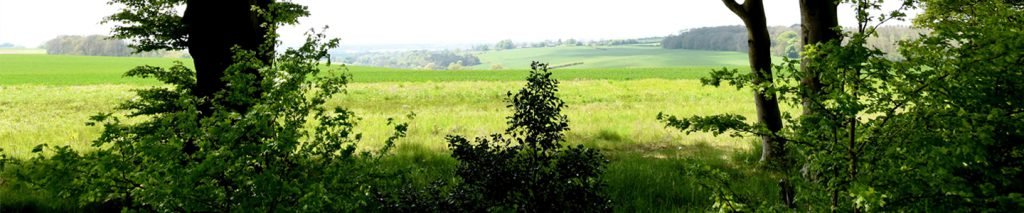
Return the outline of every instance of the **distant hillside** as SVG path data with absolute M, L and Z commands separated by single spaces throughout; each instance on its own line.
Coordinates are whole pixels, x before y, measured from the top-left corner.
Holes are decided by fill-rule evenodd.
M 727 51 L 747 52 L 748 47 L 747 40 L 748 36 L 745 27 L 736 25 L 732 26 L 722 26 L 697 28 L 682 31 L 678 34 L 665 37 L 661 43 L 661 47 L 668 49 L 681 49 Z M 898 41 L 918 38 L 920 34 L 927 33 L 926 30 L 912 28 L 904 26 L 885 26 L 877 29 L 878 36 L 867 39 L 869 44 L 894 57 L 898 57 L 898 48 L 896 44 Z M 791 26 L 774 26 L 768 28 L 772 41 L 771 53 L 776 56 L 798 57 L 800 43 L 799 38 L 800 34 L 799 25 Z M 849 31 L 854 29 L 845 29 Z
M 477 54 L 481 61 L 481 65 L 473 66 L 469 69 L 489 69 L 494 66 L 500 66 L 509 69 L 525 69 L 533 61 L 540 61 L 549 63 L 553 65 L 569 64 L 582 62 L 583 64 L 570 67 L 568 68 L 639 68 L 662 67 L 709 66 L 715 67 L 720 66 L 747 66 L 748 62 L 747 55 L 739 52 L 666 49 L 649 46 L 575 46 L 566 47 L 527 48 L 484 52 Z

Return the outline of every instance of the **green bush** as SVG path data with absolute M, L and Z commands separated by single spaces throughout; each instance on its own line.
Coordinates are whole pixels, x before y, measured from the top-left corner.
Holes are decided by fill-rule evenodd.
M 327 50 L 337 46 L 338 41 L 318 34 L 309 36 L 306 44 L 278 55 L 271 65 L 262 63 L 253 52 L 236 50 L 236 64 L 228 68 L 225 79 L 230 85 L 210 99 L 198 98 L 191 92 L 196 85 L 194 72 L 180 63 L 168 69 L 149 66 L 138 67 L 128 72 L 127 76 L 158 79 L 170 86 L 136 90 L 139 97 L 121 104 L 118 112 L 93 116 L 91 125 L 101 125 L 105 130 L 94 143 L 97 151 L 80 153 L 63 146 L 48 150 L 46 146 L 36 147 L 37 157 L 23 162 L 3 161 L 3 169 L 16 168 L 16 180 L 32 189 L 52 195 L 52 199 L 67 200 L 83 209 L 93 209 L 96 205 L 142 211 L 351 211 L 365 207 L 371 199 L 367 195 L 375 185 L 384 184 L 391 174 L 374 166 L 375 162 L 392 147 L 394 141 L 405 134 L 407 124 L 391 122 L 396 131 L 381 150 L 357 152 L 356 147 L 362 136 L 353 130 L 358 120 L 354 113 L 342 107 L 327 108 L 323 105 L 328 99 L 344 91 L 349 76 L 337 73 L 321 73 L 321 59 L 327 58 Z M 211 106 L 212 112 L 206 115 L 196 106 Z M 260 73 L 242 72 L 255 67 Z M 126 118 L 133 122 L 121 122 Z
M 448 136 L 449 145 L 458 164 L 456 171 L 457 179 L 436 181 L 433 185 L 422 188 L 408 188 L 390 195 L 384 194 L 381 198 L 387 204 L 384 208 L 394 211 L 434 211 L 457 212 L 509 211 L 526 212 L 602 212 L 611 210 L 611 202 L 604 193 L 605 184 L 600 178 L 606 161 L 599 151 L 582 146 L 565 146 L 564 132 L 569 129 L 567 117 L 560 112 L 565 105 L 556 95 L 558 80 L 552 79 L 546 64 L 534 62 L 525 87 L 515 94 L 507 93 L 509 106 L 516 112 L 508 118 L 509 126 L 505 133 L 476 138 L 473 142 L 461 136 Z

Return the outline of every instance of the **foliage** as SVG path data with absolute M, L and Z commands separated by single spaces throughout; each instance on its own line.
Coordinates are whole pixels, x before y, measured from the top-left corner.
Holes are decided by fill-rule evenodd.
M 888 120 L 895 129 L 889 135 L 901 136 L 883 150 L 886 154 L 909 156 L 897 161 L 882 158 L 875 163 L 885 178 L 874 184 L 880 194 L 890 197 L 889 205 L 896 207 L 935 208 L 963 211 L 982 209 L 986 211 L 1013 211 L 1024 208 L 1024 183 L 1018 180 L 1024 179 L 1024 146 L 1021 142 L 1024 137 L 1024 92 L 1024 72 L 1020 68 L 1024 63 L 1024 26 L 1021 21 L 1024 16 L 1024 8 L 1007 1 L 993 0 L 989 1 L 923 1 L 926 11 L 914 22 L 935 32 L 905 45 L 904 53 L 907 57 L 908 72 L 901 77 L 908 80 L 897 90 L 904 91 L 905 113 Z
M 61 198 L 72 200 L 81 204 L 105 203 L 130 209 L 161 211 L 229 211 L 240 209 L 264 211 L 306 211 L 317 210 L 350 211 L 366 204 L 365 194 L 382 173 L 371 166 L 373 161 L 390 149 L 397 138 L 404 136 L 407 125 L 389 122 L 397 130 L 377 152 L 357 152 L 355 144 L 363 137 L 352 130 L 358 120 L 351 111 L 340 107 L 328 108 L 323 105 L 330 98 L 344 91 L 349 76 L 336 74 L 320 75 L 320 60 L 326 57 L 327 50 L 337 46 L 338 39 L 326 40 L 321 33 L 309 38 L 304 46 L 289 50 L 277 57 L 273 64 L 262 64 L 252 52 L 238 50 L 235 64 L 228 69 L 226 80 L 233 85 L 210 100 L 194 97 L 190 91 L 196 86 L 193 71 L 180 63 L 169 68 L 142 66 L 127 72 L 127 76 L 157 79 L 171 86 L 137 90 L 138 98 L 127 101 L 118 108 L 130 119 L 142 119 L 138 122 L 122 122 L 122 118 L 111 113 L 93 116 L 91 124 L 104 126 L 104 133 L 93 144 L 98 150 L 94 152 L 79 153 L 66 147 L 57 147 L 51 152 L 43 152 L 45 146 L 37 147 L 38 156 L 25 163 L 20 181 L 31 183 L 40 190 L 57 193 Z M 216 107 L 211 115 L 202 115 L 195 108 L 198 102 L 209 101 Z M 239 91 L 255 89 L 242 85 L 257 85 L 262 92 L 259 99 L 237 95 Z M 257 66 L 264 80 L 255 83 L 250 75 L 238 71 Z M 235 111 L 225 105 L 252 104 L 247 112 Z
M 1024 12 L 1001 1 L 923 1 L 926 12 L 915 22 L 935 32 L 902 44 L 901 53 L 907 60 L 894 61 L 867 41 L 878 34 L 878 25 L 905 16 L 901 11 L 917 6 L 915 1 L 904 2 L 899 10 L 882 12 L 880 1 L 848 1 L 855 9 L 859 25 L 856 31 L 846 33 L 844 43 L 832 42 L 809 47 L 801 56 L 810 58 L 808 66 L 823 71 L 821 79 L 824 86 L 819 93 L 809 92 L 805 85 L 790 85 L 804 75 L 793 60 L 776 66 L 783 83 L 775 85 L 753 85 L 758 89 L 777 92 L 791 105 L 800 105 L 803 98 L 811 98 L 810 106 L 815 112 L 790 120 L 785 136 L 796 153 L 800 168 L 788 171 L 798 188 L 796 198 L 799 208 L 809 211 L 839 210 L 844 211 L 910 211 L 934 209 L 953 211 L 1012 211 L 1024 205 L 1020 195 L 1024 189 L 1020 183 L 1024 148 L 1019 142 L 1024 136 L 1018 129 L 1024 128 L 1021 117 L 1023 96 L 1019 67 L 1024 61 L 1018 50 L 1023 47 L 1020 22 L 1011 21 L 1024 17 Z M 687 131 L 710 131 L 719 133 L 731 130 L 759 135 L 764 133 L 751 130 L 742 117 L 724 115 L 681 119 L 668 116 L 667 125 Z M 750 84 L 746 77 L 725 70 L 703 82 L 714 85 L 727 81 L 739 87 Z M 759 208 L 776 208 L 783 204 L 769 203 Z
M 114 38 L 127 39 L 133 49 L 137 52 L 143 52 L 163 50 L 185 50 L 188 46 L 188 39 L 183 12 L 178 10 L 184 8 L 189 1 L 185 0 L 109 0 L 108 4 L 121 6 L 121 10 L 104 19 L 102 23 L 112 23 L 117 24 L 112 31 Z M 291 2 L 283 1 L 266 1 L 271 3 L 260 12 L 263 23 L 269 23 L 268 28 L 274 28 L 284 24 L 294 24 L 298 22 L 298 18 L 309 15 L 308 8 Z M 271 33 L 270 37 L 276 37 L 275 33 Z
M 747 52 L 747 33 L 743 26 L 718 26 L 716 27 L 705 27 L 686 30 L 678 34 L 665 37 L 660 44 L 662 48 L 671 49 L 688 49 Z M 884 52 L 887 57 L 894 59 L 899 58 L 898 42 L 917 38 L 927 30 L 902 26 L 880 26 L 875 29 L 876 36 L 867 38 L 867 44 Z M 771 53 L 776 56 L 795 58 L 799 57 L 800 45 L 799 36 L 800 32 L 799 25 L 789 26 L 790 27 L 780 26 L 769 27 L 769 33 L 772 39 Z M 843 29 L 851 32 L 857 29 Z
M 611 211 L 611 204 L 604 194 L 604 182 L 599 178 L 603 171 L 605 160 L 600 152 L 580 145 L 567 147 L 562 144 L 565 140 L 564 132 L 569 129 L 567 117 L 560 112 L 566 104 L 556 96 L 558 80 L 552 79 L 546 64 L 534 62 L 526 86 L 515 94 L 507 93 L 508 107 L 514 109 L 514 115 L 508 117 L 506 133 L 477 138 L 473 142 L 461 136 L 448 135 L 447 139 L 452 152 L 452 157 L 459 161 L 456 171 L 458 182 L 440 181 L 425 189 L 413 189 L 385 199 L 392 199 L 387 208 L 406 211 L 418 208 L 429 208 L 435 211 L 466 212 L 499 211 L 538 212 L 582 212 Z
M 587 148 L 581 145 L 574 147 L 563 147 L 564 133 L 569 129 L 567 117 L 560 112 L 565 105 L 556 95 L 558 81 L 551 78 L 546 64 L 534 62 L 526 86 L 514 95 L 510 92 L 506 97 L 515 114 L 507 118 L 509 126 L 504 135 L 495 134 L 489 138 L 477 138 L 475 144 L 460 136 L 448 136 L 449 145 L 453 150 L 452 156 L 461 162 L 456 172 L 462 181 L 461 189 L 467 198 L 466 208 L 479 210 L 510 209 L 529 212 L 559 212 L 572 211 L 589 212 L 610 210 L 610 202 L 603 194 L 603 182 L 599 179 L 603 166 L 603 156 L 596 150 Z

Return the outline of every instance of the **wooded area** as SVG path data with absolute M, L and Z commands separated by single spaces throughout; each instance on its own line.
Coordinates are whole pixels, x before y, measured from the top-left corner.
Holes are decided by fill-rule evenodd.
M 665 37 L 661 42 L 661 47 L 668 49 L 686 49 L 747 52 L 747 30 L 742 26 L 719 26 L 717 27 L 706 27 L 684 30 L 678 34 Z M 906 26 L 883 26 L 876 28 L 877 35 L 868 38 L 868 44 L 883 51 L 889 58 L 899 58 L 898 42 L 916 39 L 921 34 L 926 34 L 929 30 L 913 28 Z M 800 28 L 798 24 L 793 26 L 771 26 L 767 28 L 772 39 L 770 49 L 772 56 L 785 56 L 791 58 L 798 58 L 800 50 Z M 855 29 L 846 29 L 849 33 Z

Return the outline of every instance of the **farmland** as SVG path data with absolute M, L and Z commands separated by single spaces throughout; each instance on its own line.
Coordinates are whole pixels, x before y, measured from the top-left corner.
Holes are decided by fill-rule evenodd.
M 570 121 L 568 141 L 602 149 L 610 160 L 606 178 L 610 193 L 620 209 L 677 210 L 708 207 L 708 203 L 691 180 L 681 176 L 679 159 L 698 160 L 728 168 L 744 165 L 734 163 L 756 160 L 757 153 L 751 139 L 737 139 L 701 133 L 688 135 L 664 127 L 654 117 L 660 112 L 681 115 L 700 115 L 718 113 L 734 113 L 753 117 L 751 93 L 727 88 L 702 87 L 698 79 L 714 66 L 732 66 L 720 63 L 697 67 L 657 68 L 583 68 L 554 70 L 555 77 L 562 80 L 559 96 L 569 104 L 566 113 Z M 405 70 L 364 67 L 347 67 L 353 78 L 346 94 L 332 99 L 327 105 L 348 107 L 362 118 L 357 130 L 365 135 L 361 148 L 379 147 L 389 133 L 385 125 L 387 118 L 400 117 L 411 112 L 417 115 L 410 123 L 409 136 L 399 141 L 394 157 L 397 165 L 424 170 L 426 175 L 453 169 L 444 139 L 445 135 L 483 136 L 504 130 L 506 116 L 510 114 L 503 101 L 506 93 L 522 86 L 525 70 L 490 71 L 486 70 L 441 71 Z M 118 103 L 133 97 L 132 90 L 162 85 L 152 80 L 123 78 L 122 73 L 134 66 L 144 64 L 167 66 L 173 64 L 173 59 L 29 55 L 0 55 L 0 127 L 0 144 L 9 155 L 21 158 L 32 157 L 30 150 L 38 144 L 67 145 L 79 150 L 91 150 L 91 141 L 99 136 L 101 128 L 84 125 L 89 116 L 114 110 Z M 754 186 L 748 189 L 768 191 L 773 184 L 766 179 L 737 178 L 737 182 Z M 755 172 L 736 168 L 735 172 Z M 1 189 L 0 193 L 14 193 Z
M 747 66 L 746 53 L 736 52 L 710 51 L 671 49 L 663 49 L 659 47 L 643 46 L 601 46 L 597 47 L 583 46 L 570 47 L 527 48 L 484 52 L 479 55 L 482 64 L 472 67 L 480 69 L 489 69 L 492 65 L 497 64 L 511 68 L 523 68 L 533 60 L 545 61 L 554 65 L 577 63 L 584 63 L 573 68 L 614 68 L 637 67 L 649 68 L 656 67 L 695 67 Z

